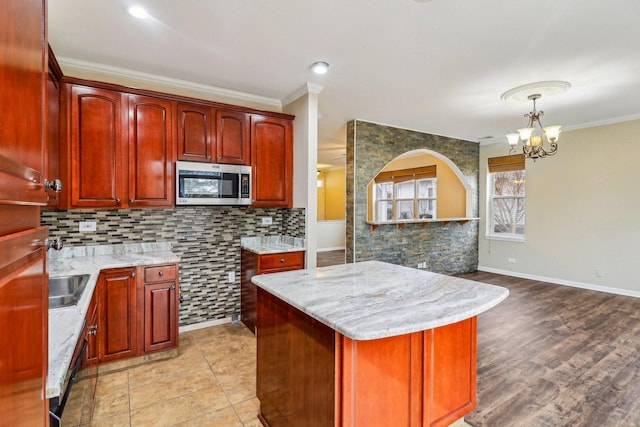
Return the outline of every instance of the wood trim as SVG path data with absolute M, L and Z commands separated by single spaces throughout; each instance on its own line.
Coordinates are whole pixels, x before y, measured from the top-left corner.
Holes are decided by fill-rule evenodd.
M 395 183 L 402 182 L 414 179 L 437 178 L 437 169 L 436 165 L 428 166 L 398 170 L 386 171 L 380 172 L 374 179 L 375 183 L 388 182 L 393 182 Z
M 191 97 L 150 90 L 133 88 L 122 85 L 72 77 L 63 76 L 61 80 L 65 83 L 76 85 L 82 85 L 131 94 L 155 97 L 179 102 L 183 102 L 211 107 L 217 109 L 231 110 L 241 112 L 291 120 L 295 119 L 294 115 L 245 107 L 200 99 Z

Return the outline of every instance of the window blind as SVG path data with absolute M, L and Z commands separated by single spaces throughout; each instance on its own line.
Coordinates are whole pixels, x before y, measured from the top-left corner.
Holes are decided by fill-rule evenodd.
M 518 155 L 513 155 L 490 158 L 488 160 L 488 167 L 490 173 L 499 172 L 505 172 L 521 170 L 525 170 L 525 159 L 523 153 Z
M 397 183 L 417 179 L 436 178 L 436 165 L 430 165 L 430 166 L 390 171 L 381 172 L 375 177 L 374 181 L 375 183 L 390 182 Z

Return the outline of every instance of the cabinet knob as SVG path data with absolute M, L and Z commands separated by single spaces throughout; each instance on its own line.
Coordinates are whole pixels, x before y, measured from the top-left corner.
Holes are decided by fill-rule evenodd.
M 56 238 L 58 239 L 47 239 L 46 238 L 45 243 L 47 250 L 51 249 L 58 250 L 56 251 L 62 250 L 63 246 L 63 242 L 61 238 Z
M 175 285 L 172 284 L 169 289 L 173 291 L 174 289 L 175 291 Z
M 56 179 L 53 181 L 49 181 L 45 179 L 44 182 L 44 187 L 45 191 L 52 191 L 56 193 L 57 193 L 61 192 L 63 187 L 60 179 Z
M 96 335 L 97 333 L 97 331 L 93 329 L 89 331 L 88 334 L 89 335 Z
M 119 204 L 121 203 L 121 199 L 120 198 L 116 198 L 115 201 L 118 205 Z
M 223 157 L 219 156 L 217 158 L 218 161 L 222 160 L 222 158 Z
M 132 272 L 131 275 L 132 278 L 135 278 L 136 277 L 136 273 L 134 272 Z
M 129 199 L 129 204 L 133 205 L 134 203 L 134 199 Z
M 159 273 L 159 276 L 163 277 L 161 276 L 164 276 L 164 272 L 163 271 L 159 271 L 158 275 Z
M 280 259 L 280 263 L 284 263 L 285 261 L 285 259 Z
M 208 160 L 211 160 L 211 156 L 209 154 L 207 157 Z

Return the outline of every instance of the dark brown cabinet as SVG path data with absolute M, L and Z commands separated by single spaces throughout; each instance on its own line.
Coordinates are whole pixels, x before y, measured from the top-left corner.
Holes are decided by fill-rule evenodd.
M 253 207 L 292 207 L 293 146 L 293 129 L 291 120 L 259 115 L 251 115 L 251 146 L 253 173 Z
M 63 100 L 63 109 L 67 115 L 62 132 L 69 135 L 68 146 L 62 147 L 61 166 L 67 173 L 63 182 L 68 182 L 68 192 L 64 188 L 60 200 L 60 207 L 111 207 L 115 208 L 156 206 L 167 207 L 173 205 L 173 102 L 158 98 L 138 95 L 129 95 L 116 91 L 68 83 Z
M 241 112 L 222 110 L 216 110 L 216 163 L 234 164 L 247 165 L 251 164 L 249 132 L 249 115 L 245 113 Z
M 172 134 L 173 129 L 172 102 L 156 98 L 137 95 L 128 95 L 129 129 L 128 159 L 129 171 L 128 207 L 153 206 L 171 206 L 173 202 L 173 155 Z
M 70 102 L 68 113 L 70 118 L 64 125 L 70 127 L 68 147 L 60 147 L 69 151 L 61 156 L 61 165 L 68 173 L 63 181 L 69 183 L 68 190 L 63 190 L 60 201 L 61 207 L 122 207 L 126 178 L 126 155 L 124 148 L 122 131 L 124 118 L 123 113 L 124 96 L 120 92 L 84 86 L 72 85 L 66 87 L 69 92 L 68 97 L 63 101 Z
M 178 321 L 177 317 L 178 307 L 178 268 L 176 264 L 162 266 L 144 267 L 144 283 L 141 287 L 143 295 L 144 305 L 143 332 L 143 347 L 144 353 L 175 347 L 178 345 Z
M 217 109 L 205 105 L 178 103 L 177 108 L 177 160 L 213 163 L 251 165 L 249 125 L 249 114 L 239 111 Z
M 136 332 L 136 268 L 123 268 L 102 271 L 98 285 L 98 326 L 97 331 L 100 363 L 136 356 L 138 351 Z
M 3 327 L 0 338 L 0 425 L 29 426 L 48 425 L 48 401 L 46 395 L 48 319 L 46 253 L 43 244 L 48 235 L 48 229 L 40 226 L 40 207 L 47 204 L 47 195 L 42 184 L 46 168 L 46 69 L 46 4 L 41 0 L 3 0 L 0 18 L 0 102 L 2 109 L 0 121 L 0 323 Z
M 252 277 L 259 274 L 273 273 L 287 271 L 302 269 L 304 268 L 304 251 L 259 255 L 246 249 L 242 249 L 241 254 L 241 321 L 255 334 L 257 310 L 257 287 L 251 281 Z
M 182 103 L 178 103 L 176 115 L 177 139 L 177 159 L 185 161 L 211 162 L 213 151 L 213 128 L 212 111 L 210 107 L 201 105 Z

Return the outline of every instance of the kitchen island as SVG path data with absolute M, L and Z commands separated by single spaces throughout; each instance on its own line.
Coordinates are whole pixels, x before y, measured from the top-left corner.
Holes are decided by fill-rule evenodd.
M 259 418 L 264 425 L 272 427 L 287 426 L 447 426 L 475 408 L 476 392 L 476 316 L 493 307 L 508 296 L 508 290 L 499 287 L 376 261 L 367 262 L 255 276 L 252 280 L 258 287 L 257 344 L 257 396 L 261 403 Z

